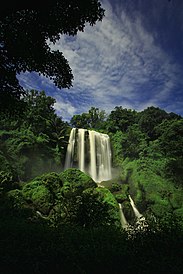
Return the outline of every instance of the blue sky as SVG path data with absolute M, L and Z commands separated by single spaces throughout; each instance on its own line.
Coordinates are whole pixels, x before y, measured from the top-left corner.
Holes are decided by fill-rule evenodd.
M 26 88 L 30 89 L 45 90 L 46 94 L 56 98 L 55 108 L 58 115 L 62 116 L 64 120 L 68 120 L 75 114 L 86 112 L 93 106 L 106 111 L 108 114 L 116 106 L 133 109 L 140 111 L 150 106 L 160 107 L 168 112 L 174 112 L 183 116 L 183 0 L 102 0 L 101 3 L 105 10 L 105 16 L 102 22 L 98 22 L 94 27 L 86 26 L 85 31 L 72 38 L 64 35 L 55 45 L 50 44 L 51 50 L 60 50 L 68 60 L 74 75 L 73 87 L 70 89 L 64 89 L 60 90 L 54 86 L 52 82 L 48 79 L 35 73 L 22 73 L 19 77 L 20 84 Z

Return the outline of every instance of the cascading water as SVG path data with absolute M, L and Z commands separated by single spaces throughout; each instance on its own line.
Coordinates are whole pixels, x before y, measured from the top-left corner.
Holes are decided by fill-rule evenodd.
M 97 132 L 84 129 L 79 129 L 73 128 L 71 131 L 68 145 L 67 150 L 65 165 L 65 169 L 69 168 L 74 166 L 84 172 L 89 173 L 93 180 L 97 182 L 104 181 L 108 180 L 112 178 L 111 171 L 111 155 L 110 140 L 108 135 Z M 75 158 L 75 152 L 77 149 L 77 161 Z
M 129 197 L 130 203 L 134 212 L 136 218 L 138 218 L 138 219 L 142 217 L 143 216 L 138 210 L 133 200 L 129 194 Z
M 85 172 L 85 131 L 87 130 L 83 129 L 80 129 L 78 132 L 78 163 L 79 161 L 78 165 L 79 163 L 78 167 L 81 171 Z
M 72 167 L 73 159 L 74 155 L 75 139 L 76 132 L 76 128 L 73 128 L 71 131 L 69 139 L 69 144 L 68 142 L 66 157 L 65 161 L 65 165 L 64 169 L 66 169 Z
M 139 232 L 141 229 L 141 231 L 145 231 L 148 227 L 148 223 L 147 223 L 145 218 L 138 210 L 133 200 L 129 194 L 129 197 L 130 203 L 134 212 L 136 219 L 136 231 L 138 228 Z
M 94 181 L 97 181 L 97 170 L 96 159 L 95 138 L 95 132 L 93 131 L 89 131 L 89 135 L 90 149 L 90 168 L 89 173 L 92 174 L 92 177 Z
M 129 224 L 126 219 L 123 212 L 122 206 L 119 202 L 120 216 L 121 224 L 124 229 L 127 229 L 129 226 Z

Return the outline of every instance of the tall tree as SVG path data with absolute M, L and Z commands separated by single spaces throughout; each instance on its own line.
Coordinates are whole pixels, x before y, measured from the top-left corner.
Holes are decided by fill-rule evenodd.
M 129 126 L 134 124 L 136 121 L 137 112 L 133 110 L 124 108 L 121 106 L 116 106 L 114 110 L 112 111 L 111 112 L 107 120 L 107 126 L 109 131 L 114 133 L 118 131 L 119 130 L 125 132 L 126 132 Z
M 102 129 L 105 127 L 105 123 L 107 115 L 106 114 L 104 110 L 101 110 L 97 109 L 99 108 L 91 107 L 88 112 L 89 113 L 85 113 L 74 115 L 71 119 L 70 124 L 74 127 L 78 128 L 97 129 Z
M 56 86 L 60 88 L 69 88 L 72 84 L 73 75 L 70 67 L 62 52 L 56 51 L 52 51 L 47 43 L 48 39 L 54 44 L 61 34 L 76 35 L 78 31 L 84 31 L 86 22 L 91 25 L 95 24 L 97 20 L 103 20 L 104 12 L 98 0 L 53 0 L 33 2 L 27 2 L 18 0 L 15 5 L 8 0 L 2 4 L 0 15 L 0 73 L 1 77 L 0 82 L 0 99 L 2 107 L 9 100 L 9 96 L 19 98 L 23 91 L 16 77 L 22 71 L 35 71 L 42 74 L 47 77 L 51 78 Z
M 158 136 L 158 131 L 157 133 L 156 127 L 161 124 L 164 120 L 172 120 L 177 119 L 178 121 L 182 117 L 174 113 L 168 113 L 164 110 L 161 109 L 157 107 L 151 106 L 139 113 L 138 118 L 138 123 L 140 127 L 141 130 L 148 135 L 148 136 L 151 140 L 155 140 Z

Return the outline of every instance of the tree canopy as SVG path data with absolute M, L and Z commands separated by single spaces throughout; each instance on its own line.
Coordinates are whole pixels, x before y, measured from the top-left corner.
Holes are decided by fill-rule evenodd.
M 106 115 L 107 116 L 104 110 L 99 110 L 99 108 L 91 107 L 88 112 L 88 113 L 77 114 L 72 117 L 70 123 L 73 127 L 80 128 L 95 129 L 93 128 L 100 130 L 105 126 Z
M 90 0 L 86 1 L 82 0 L 48 0 L 50 1 L 28 2 L 16 1 L 16 6 L 8 1 L 4 1 L 0 14 L 0 72 L 1 76 L 0 83 L 0 96 L 2 107 L 9 99 L 9 95 L 19 98 L 23 91 L 16 77 L 21 71 L 37 72 L 53 80 L 54 84 L 59 88 L 68 88 L 72 86 L 73 75 L 70 67 L 62 52 L 51 50 L 47 42 L 48 40 L 54 43 L 59 39 L 60 35 L 64 34 L 71 35 L 76 35 L 78 31 L 84 31 L 86 23 L 94 25 L 97 20 L 102 20 L 104 13 L 100 3 L 96 0 Z

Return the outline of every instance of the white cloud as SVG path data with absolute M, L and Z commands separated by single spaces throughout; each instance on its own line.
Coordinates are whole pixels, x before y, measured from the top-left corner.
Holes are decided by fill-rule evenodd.
M 112 12 L 112 8 L 107 0 L 104 5 L 107 9 L 106 17 L 102 21 L 92 28 L 89 25 L 83 33 L 79 33 L 74 41 L 68 42 L 68 38 L 63 36 L 52 48 L 61 50 L 69 61 L 75 77 L 71 91 L 74 94 L 84 90 L 86 93 L 86 110 L 91 104 L 92 97 L 92 105 L 112 107 L 116 105 L 123 105 L 126 99 L 126 105 L 132 107 L 141 104 L 142 99 L 146 100 L 145 104 L 142 100 L 142 105 L 148 105 L 152 102 L 155 104 L 167 98 L 176 81 L 176 69 L 174 64 L 172 64 L 170 59 L 163 50 L 156 45 L 153 36 L 144 29 L 139 15 L 133 22 L 123 11 L 118 11 L 118 17 Z M 152 91 L 144 90 L 145 86 Z M 81 96 L 85 96 L 83 91 Z
M 57 100 L 55 107 L 63 118 L 71 116 L 76 113 L 87 111 L 92 106 L 99 107 L 107 111 L 111 110 L 117 105 L 121 105 L 124 107 L 140 110 L 145 106 L 154 105 L 158 105 L 168 100 L 171 92 L 178 83 L 180 71 L 178 67 L 171 59 L 155 42 L 153 35 L 145 30 L 140 14 L 134 13 L 133 19 L 126 14 L 121 4 L 116 9 L 118 14 L 114 13 L 111 5 L 109 1 L 105 0 L 103 4 L 106 11 L 106 15 L 102 22 L 98 22 L 94 27 L 86 26 L 85 32 L 79 33 L 74 39 L 64 36 L 51 47 L 54 50 L 59 49 L 68 60 L 74 75 L 73 87 L 69 91 L 64 89 L 58 92 L 63 95 L 59 97 L 56 89 L 54 96 Z M 49 88 L 50 81 L 43 79 L 45 85 Z
M 56 98 L 57 100 L 55 104 L 54 105 L 54 109 L 56 110 L 57 114 L 65 118 L 64 119 L 64 120 L 68 120 L 69 121 L 72 116 L 76 113 L 76 109 L 70 102 L 66 102 L 61 98 Z

